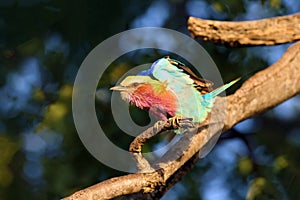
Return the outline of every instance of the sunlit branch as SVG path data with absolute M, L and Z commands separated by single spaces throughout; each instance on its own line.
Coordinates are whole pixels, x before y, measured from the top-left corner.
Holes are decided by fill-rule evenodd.
M 273 45 L 287 43 L 300 40 L 300 14 L 291 15 L 271 18 L 259 20 L 235 22 L 208 20 L 192 17 L 188 18 L 188 29 L 193 37 L 216 42 L 224 44 L 231 46 L 248 46 L 269 45 Z

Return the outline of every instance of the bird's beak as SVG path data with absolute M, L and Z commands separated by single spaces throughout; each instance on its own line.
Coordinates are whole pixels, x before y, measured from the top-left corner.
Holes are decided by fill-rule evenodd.
M 122 91 L 126 90 L 126 87 L 119 85 L 116 86 L 112 87 L 111 86 L 110 90 Z

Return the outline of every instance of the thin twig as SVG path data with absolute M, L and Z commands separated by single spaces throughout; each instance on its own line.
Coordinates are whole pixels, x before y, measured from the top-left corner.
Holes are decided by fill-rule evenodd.
M 192 119 L 188 118 L 180 118 L 179 116 L 175 116 L 166 120 L 157 122 L 151 127 L 146 130 L 136 137 L 130 145 L 129 151 L 132 152 L 133 155 L 136 161 L 139 172 L 149 172 L 154 170 L 149 163 L 143 156 L 141 152 L 142 152 L 142 146 L 149 140 L 153 137 L 167 130 L 174 130 L 180 128 L 190 128 L 194 127 L 194 124 L 192 123 Z
M 149 163 L 142 155 L 141 150 L 142 152 L 142 146 L 150 139 L 156 135 L 163 132 L 164 131 L 171 128 L 171 125 L 168 119 L 164 121 L 160 121 L 156 122 L 153 126 L 149 128 L 136 137 L 130 145 L 129 151 L 132 152 L 133 155 L 136 161 L 139 172 L 147 172 L 152 171 L 154 170 Z

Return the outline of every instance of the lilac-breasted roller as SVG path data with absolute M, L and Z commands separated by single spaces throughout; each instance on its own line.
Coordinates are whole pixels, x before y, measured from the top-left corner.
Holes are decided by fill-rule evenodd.
M 200 123 L 204 121 L 211 110 L 215 101 L 215 97 L 238 81 L 239 79 L 234 80 L 214 90 L 212 88 L 213 83 L 209 81 L 202 79 L 197 76 L 186 66 L 182 63 L 168 57 L 164 57 L 154 62 L 149 69 L 141 72 L 135 76 L 128 76 L 117 86 L 111 88 L 111 90 L 116 90 L 121 92 L 122 99 L 142 109 L 149 111 L 160 119 L 164 120 L 170 117 L 179 116 L 183 118 L 191 118 L 194 123 Z

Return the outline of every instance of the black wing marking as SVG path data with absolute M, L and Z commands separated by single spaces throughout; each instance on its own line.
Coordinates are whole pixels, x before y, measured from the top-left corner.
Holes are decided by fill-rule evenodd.
M 191 69 L 184 64 L 176 60 L 172 59 L 168 56 L 165 57 L 169 62 L 174 65 L 180 69 L 182 69 L 185 73 L 189 75 L 192 80 L 193 80 L 195 84 L 195 88 L 202 94 L 205 94 L 210 92 L 214 89 L 213 88 L 214 83 L 208 80 L 203 79 L 198 77 Z

